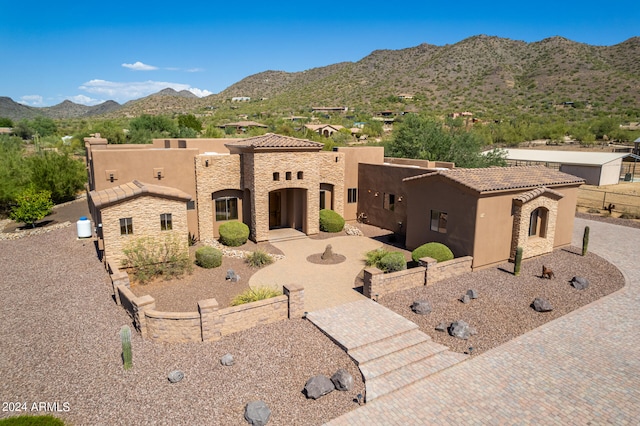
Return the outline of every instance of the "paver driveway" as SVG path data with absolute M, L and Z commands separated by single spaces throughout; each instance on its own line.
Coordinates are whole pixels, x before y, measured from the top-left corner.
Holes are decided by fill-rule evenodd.
M 637 424 L 640 416 L 640 339 L 637 334 L 640 323 L 640 256 L 637 249 L 640 242 L 640 229 L 636 229 L 575 218 L 574 245 L 581 246 L 584 225 L 590 225 L 590 250 L 609 260 L 621 269 L 627 278 L 627 285 L 619 291 L 538 328 L 503 345 L 398 391 L 375 400 L 330 422 L 333 426 L 370 424 L 399 425 L 418 424 L 441 425 L 530 424 L 555 425 Z

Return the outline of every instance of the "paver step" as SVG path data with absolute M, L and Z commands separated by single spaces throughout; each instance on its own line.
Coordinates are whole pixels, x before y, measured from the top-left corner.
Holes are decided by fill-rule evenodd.
M 365 380 L 365 382 L 372 379 L 392 372 L 396 370 L 418 362 L 424 359 L 435 355 L 449 349 L 445 346 L 431 341 L 427 341 L 415 345 L 409 346 L 387 355 L 359 365 L 360 370 Z
M 457 353 L 449 351 L 444 351 L 414 363 L 408 365 L 384 375 L 365 381 L 366 393 L 366 401 L 371 401 L 382 396 L 409 385 L 456 364 L 466 359 L 467 355 Z
M 427 341 L 431 341 L 430 336 L 417 329 L 413 329 L 406 332 L 388 337 L 355 349 L 349 351 L 348 353 L 355 361 L 358 365 L 366 363 L 373 360 L 414 345 Z

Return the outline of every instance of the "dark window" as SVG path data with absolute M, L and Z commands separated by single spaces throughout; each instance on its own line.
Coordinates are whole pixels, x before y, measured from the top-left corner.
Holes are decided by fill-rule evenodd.
M 348 191 L 348 203 L 356 203 L 357 201 L 357 188 L 349 188 Z
M 442 233 L 447 233 L 447 213 L 434 210 L 431 210 L 431 214 L 430 227 L 431 231 Z
M 216 221 L 222 221 L 238 219 L 238 198 L 234 197 L 223 197 L 215 200 Z
M 303 178 L 303 173 L 302 171 L 298 171 L 297 174 L 297 178 L 298 180 L 302 180 Z
M 121 218 L 120 221 L 120 229 L 121 235 L 128 235 L 133 234 L 133 227 L 132 218 Z
M 529 229 L 529 237 L 538 236 L 544 238 L 546 233 L 546 228 L 547 210 L 542 208 L 537 208 L 531 212 L 530 218 Z
M 286 172 L 286 180 L 291 180 L 292 178 L 292 173 L 290 172 Z
M 160 219 L 161 225 L 160 223 L 161 230 L 172 230 L 172 214 L 170 213 L 160 214 Z
M 280 176 L 279 172 L 274 172 L 273 175 L 273 179 L 274 181 L 278 181 L 280 180 Z
M 320 191 L 319 208 L 320 210 L 325 209 L 325 201 L 326 191 L 322 190 Z
M 195 201 L 193 200 L 187 202 L 187 210 L 195 210 Z
M 395 194 L 393 194 L 385 193 L 383 199 L 383 208 L 389 210 L 393 211 L 395 206 Z

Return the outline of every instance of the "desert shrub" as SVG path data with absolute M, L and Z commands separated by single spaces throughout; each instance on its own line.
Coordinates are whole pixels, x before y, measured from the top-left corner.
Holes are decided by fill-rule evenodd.
M 16 196 L 16 204 L 12 209 L 9 215 L 12 220 L 23 223 L 35 227 L 35 223 L 51 213 L 54 204 L 51 199 L 51 193 L 45 190 L 39 191 L 33 187 L 29 187 Z
M 439 243 L 435 242 L 431 242 L 420 246 L 412 251 L 412 259 L 417 262 L 421 258 L 426 257 L 430 257 L 435 259 L 439 262 L 443 262 L 455 258 L 452 252 L 446 245 Z
M 235 221 L 230 221 L 222 224 L 219 228 L 220 242 L 225 245 L 234 247 L 242 245 L 246 242 L 249 236 L 249 229 L 247 225 L 241 222 Z
M 384 249 L 385 248 L 377 248 L 379 249 L 372 250 L 366 253 L 365 255 L 366 259 L 365 262 L 367 266 L 375 266 L 379 263 L 380 259 L 390 252 L 389 251 Z
M 222 252 L 214 247 L 209 246 L 205 246 L 197 249 L 195 253 L 196 261 L 195 261 L 198 266 L 209 269 L 214 268 L 221 266 L 222 262 Z
M 640 214 L 632 213 L 624 211 L 620 216 L 621 219 L 640 219 Z
M 329 232 L 333 233 L 342 231 L 345 221 L 343 217 L 335 211 L 327 209 L 321 209 L 320 212 L 320 230 L 325 232 Z
M 405 270 L 407 266 L 407 263 L 402 252 L 390 252 L 383 256 L 378 262 L 376 266 L 381 270 L 386 273 L 394 272 L 398 271 Z
M 19 415 L 21 416 L 11 417 L 0 420 L 0 425 L 5 426 L 64 426 L 65 424 L 62 420 L 55 417 L 51 415 L 41 415 L 37 416 L 25 415 Z
M 262 267 L 270 264 L 274 262 L 274 260 L 272 256 L 262 250 L 257 250 L 246 255 L 246 262 L 252 267 Z
M 141 283 L 145 283 L 156 277 L 161 276 L 166 280 L 179 277 L 185 274 L 192 272 L 192 265 L 190 260 L 186 241 L 174 234 L 171 234 L 162 239 L 149 237 L 144 237 L 133 240 L 126 245 L 123 250 L 125 257 L 122 261 L 122 267 L 131 268 L 135 280 Z
M 257 301 L 266 299 L 278 296 L 282 294 L 282 292 L 266 286 L 262 286 L 254 289 L 249 289 L 238 295 L 231 301 L 231 306 L 236 306 Z

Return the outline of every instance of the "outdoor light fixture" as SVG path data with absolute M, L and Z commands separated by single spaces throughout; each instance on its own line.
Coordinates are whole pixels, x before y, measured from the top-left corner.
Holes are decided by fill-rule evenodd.
M 379 294 L 377 293 L 376 292 L 374 301 L 377 302 L 378 302 L 378 300 Z
M 159 172 L 158 170 L 157 175 L 158 180 L 161 180 L 162 176 L 162 172 L 160 170 Z
M 209 167 L 209 161 L 208 158 L 205 162 L 205 167 Z
M 363 395 L 360 393 L 358 394 L 357 395 L 357 401 L 359 405 L 363 405 L 362 404 Z
M 469 355 L 472 355 L 474 347 L 473 349 L 473 347 L 469 347 L 468 350 Z
M 306 319 L 308 314 L 308 313 L 306 310 L 303 314 L 303 319 Z

